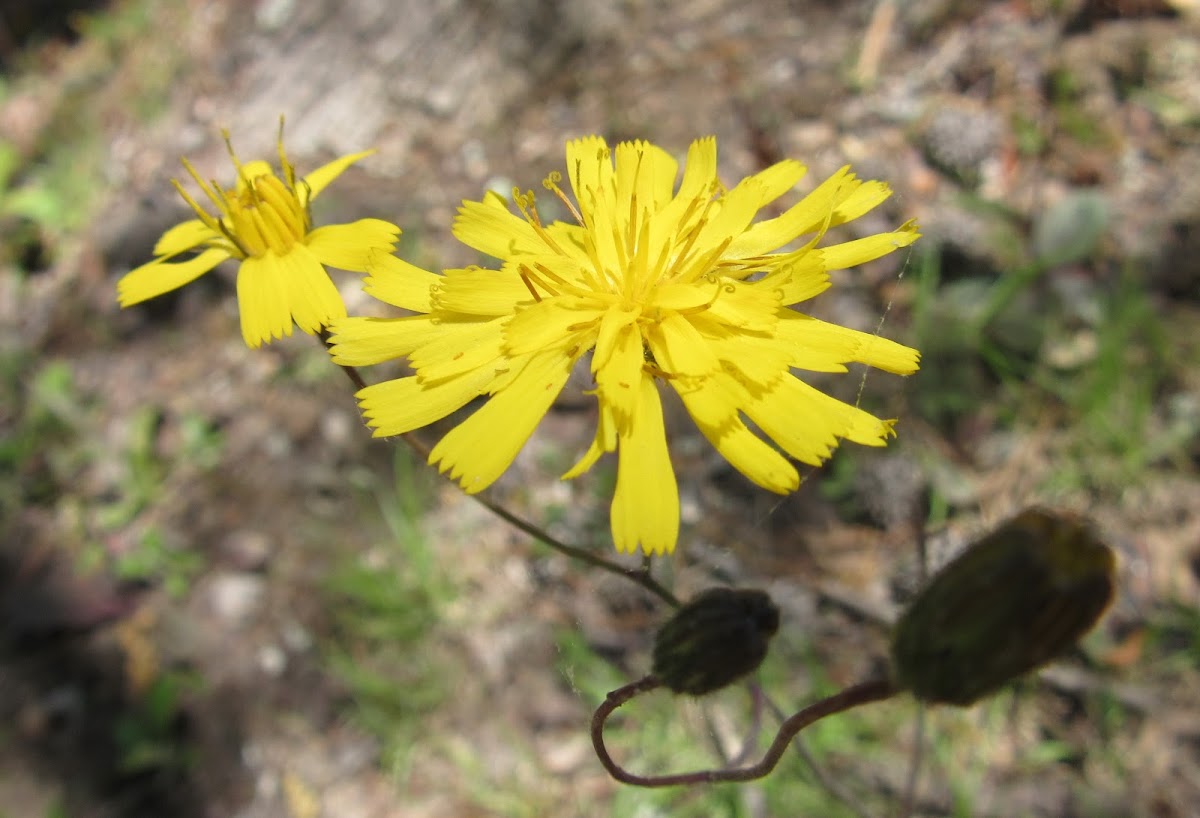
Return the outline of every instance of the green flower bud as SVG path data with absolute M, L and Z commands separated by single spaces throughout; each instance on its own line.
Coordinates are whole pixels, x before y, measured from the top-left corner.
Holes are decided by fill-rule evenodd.
M 1115 555 L 1083 520 L 1063 513 L 1031 507 L 976 542 L 941 570 L 914 600 L 895 628 L 892 644 L 894 682 L 925 702 L 969 705 L 1061 654 L 1093 627 L 1111 601 L 1115 590 Z
M 757 669 L 767 654 L 769 641 L 779 627 L 779 611 L 766 593 L 759 590 L 723 588 L 711 588 L 701 593 L 679 609 L 657 632 L 653 653 L 653 672 L 666 687 L 677 693 L 701 695 L 720 689 Z

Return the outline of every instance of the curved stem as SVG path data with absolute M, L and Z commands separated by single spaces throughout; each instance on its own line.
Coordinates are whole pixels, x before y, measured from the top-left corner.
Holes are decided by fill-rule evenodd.
M 497 516 L 524 533 L 566 556 L 623 577 L 654 594 L 672 607 L 679 607 L 680 603 L 673 593 L 651 576 L 647 564 L 634 568 L 627 568 L 580 547 L 563 543 L 535 524 L 509 511 L 497 503 L 480 494 L 471 494 L 474 500 Z M 431 449 L 411 432 L 399 435 L 411 448 L 428 462 Z M 368 386 L 355 367 L 339 365 L 358 391 Z M 321 337 L 327 344 L 329 335 L 323 330 Z
M 798 711 L 782 723 L 770 747 L 762 759 L 754 765 L 730 769 L 714 769 L 658 776 L 640 776 L 627 771 L 613 760 L 605 745 L 603 734 L 606 721 L 615 710 L 635 696 L 661 686 L 661 681 L 652 674 L 610 693 L 594 713 L 591 725 L 591 734 L 594 748 L 601 763 L 613 778 L 623 783 L 644 787 L 661 787 L 703 783 L 736 782 L 758 779 L 770 773 L 778 763 L 792 740 L 802 729 L 823 718 L 861 705 L 890 698 L 899 691 L 889 679 L 874 679 L 856 684 Z
M 871 818 L 871 814 L 864 807 L 857 798 L 850 793 L 829 773 L 808 748 L 798 733 L 792 739 L 790 743 L 807 766 L 819 785 L 825 789 L 831 797 L 840 802 L 860 818 Z M 786 718 L 786 714 L 773 700 L 764 693 L 764 698 L 773 716 L 782 723 Z

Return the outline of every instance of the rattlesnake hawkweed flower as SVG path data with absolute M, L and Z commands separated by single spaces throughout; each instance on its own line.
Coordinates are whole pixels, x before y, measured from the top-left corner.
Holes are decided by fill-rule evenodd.
M 880 257 L 917 239 L 916 225 L 845 243 L 816 247 L 828 228 L 860 217 L 891 193 L 883 183 L 859 180 L 844 167 L 778 217 L 754 222 L 760 210 L 793 188 L 806 172 L 801 163 L 785 160 L 726 189 L 718 180 L 715 139 L 693 142 L 677 189 L 678 162 L 660 147 L 639 140 L 610 147 L 598 136 L 568 142 L 566 155 L 571 198 L 555 172 L 543 184 L 570 212 L 574 222 L 542 222 L 533 192 L 514 192 L 515 211 L 496 193 L 462 205 L 452 231 L 462 243 L 504 261 L 500 269 L 450 269 L 437 276 L 383 253 L 372 254 L 367 293 L 419 315 L 395 319 L 347 318 L 334 325 L 333 356 L 342 365 L 364 365 L 406 355 L 416 374 L 367 387 L 357 397 L 377 437 L 405 433 L 448 415 L 478 396 L 491 396 L 479 409 L 441 438 L 429 458 L 471 493 L 487 488 L 507 468 L 564 386 L 574 365 L 589 356 L 600 411 L 593 444 L 564 478 L 584 473 L 605 453 L 618 452 L 617 481 L 610 515 L 614 542 L 619 551 L 670 552 L 679 534 L 679 498 L 665 433 L 659 384 L 673 388 L 707 440 L 755 484 L 778 493 L 792 492 L 801 482 L 794 462 L 821 464 L 842 439 L 883 446 L 893 424 L 825 395 L 794 375 L 793 369 L 843 373 L 847 362 L 860 362 L 902 375 L 917 370 L 918 352 L 883 338 L 826 323 L 790 309 L 829 287 L 829 273 Z
M 234 188 L 222 188 L 215 182 L 205 183 L 187 159 L 181 160 L 186 170 L 211 203 L 216 215 L 207 211 L 174 179 L 173 184 L 198 217 L 170 228 L 153 248 L 156 259 L 129 272 L 118 283 L 118 301 L 124 308 L 183 286 L 230 258 L 238 260 L 237 289 L 242 335 L 250 348 L 291 334 L 293 323 L 312 335 L 347 313 L 343 302 L 324 265 L 365 273 L 369 254 L 374 250 L 391 252 L 400 232 L 394 225 L 374 218 L 312 229 L 310 202 L 351 165 L 374 152 L 368 151 L 342 156 L 300 179 L 285 154 L 281 131 L 277 148 L 282 178 L 264 161 L 239 162 L 227 133 L 222 133 L 237 175 Z M 177 257 L 195 252 L 180 261 Z

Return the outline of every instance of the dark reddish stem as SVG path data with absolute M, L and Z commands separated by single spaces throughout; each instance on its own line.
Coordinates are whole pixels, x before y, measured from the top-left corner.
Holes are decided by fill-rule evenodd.
M 640 776 L 627 771 L 613 760 L 604 743 L 604 726 L 609 716 L 618 708 L 636 696 L 660 687 L 662 682 L 652 674 L 611 692 L 594 713 L 591 725 L 591 732 L 594 749 L 601 763 L 614 779 L 627 784 L 644 787 L 661 787 L 704 783 L 741 782 L 762 778 L 773 770 L 796 735 L 806 727 L 825 717 L 872 702 L 885 700 L 900 692 L 889 679 L 874 679 L 854 685 L 798 711 L 782 723 L 770 747 L 762 759 L 754 765 L 729 769 L 714 769 L 658 776 Z

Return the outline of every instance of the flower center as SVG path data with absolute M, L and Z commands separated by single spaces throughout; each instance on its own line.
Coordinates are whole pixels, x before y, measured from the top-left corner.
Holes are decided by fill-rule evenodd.
M 247 256 L 259 257 L 270 251 L 283 256 L 298 242 L 302 242 L 308 230 L 308 215 L 295 193 L 273 174 L 263 174 L 247 180 L 240 190 L 225 190 L 222 205 L 224 213 L 221 224 L 224 231 Z

